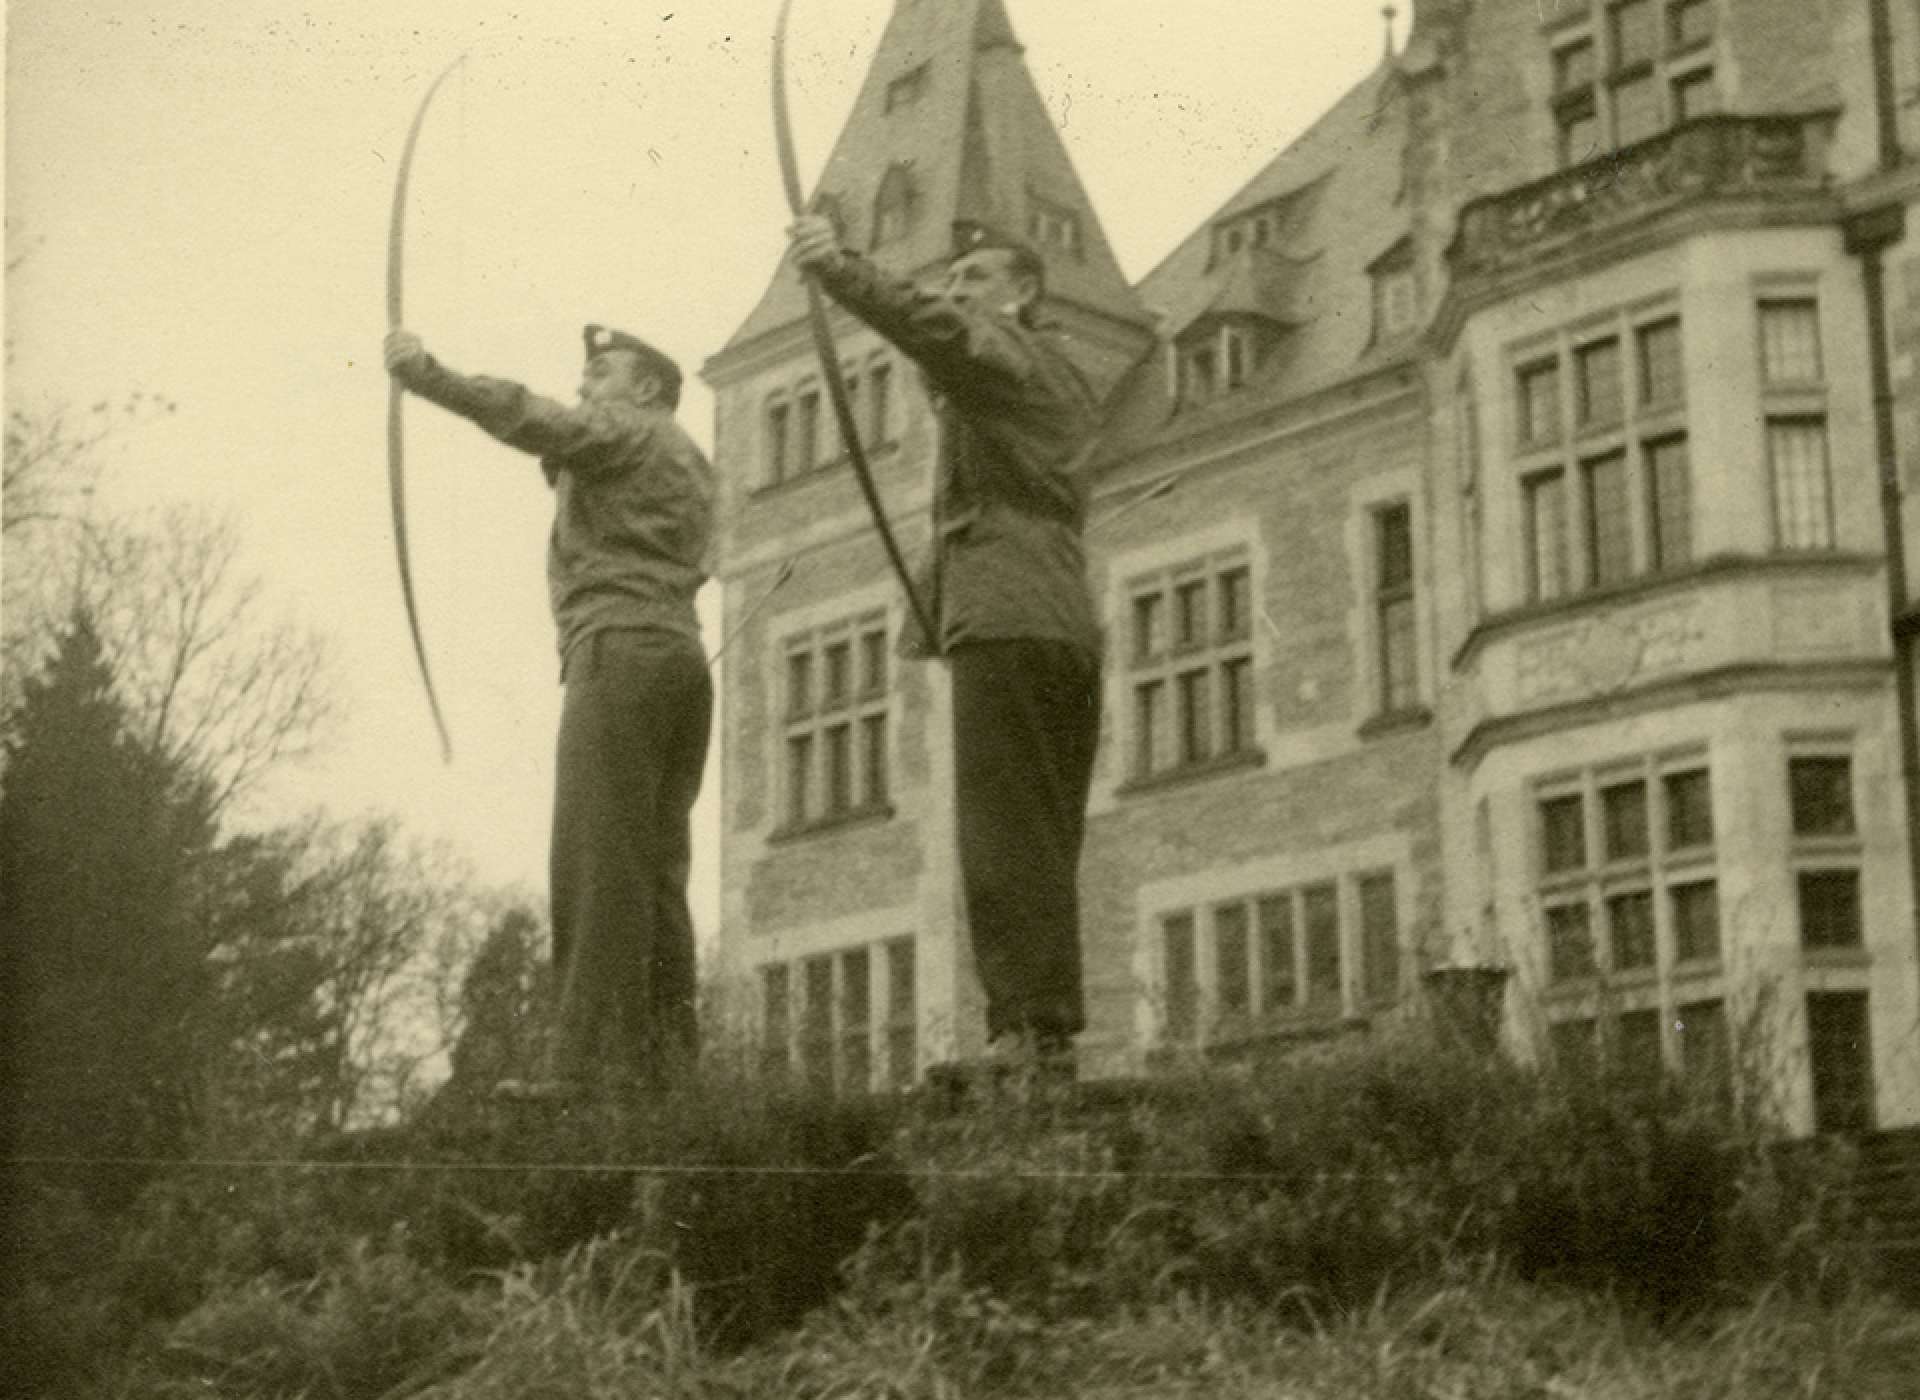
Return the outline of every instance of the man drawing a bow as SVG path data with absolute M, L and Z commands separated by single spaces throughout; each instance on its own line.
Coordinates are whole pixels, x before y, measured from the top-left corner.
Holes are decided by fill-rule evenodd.
M 551 859 L 551 901 L 557 1000 L 555 1034 L 546 1078 L 501 1089 L 537 1098 L 572 1099 L 599 1077 L 659 1088 L 687 1069 L 696 1051 L 694 942 L 686 894 L 690 860 L 690 812 L 702 780 L 713 693 L 693 607 L 712 543 L 715 486 L 711 466 L 674 419 L 682 378 L 674 361 L 635 336 L 589 325 L 578 405 L 566 406 L 507 380 L 458 374 L 442 365 L 405 329 L 388 334 L 387 369 L 407 389 L 469 419 L 503 443 L 537 456 L 557 500 L 546 569 L 566 688 L 558 744 Z
M 806 214 L 789 229 L 795 261 L 837 302 L 917 362 L 940 403 L 942 427 L 935 499 L 929 606 L 939 635 L 919 640 L 951 665 L 958 834 L 964 891 L 976 967 L 985 993 L 992 1060 L 1071 1074 L 1072 1038 L 1085 1027 L 1076 876 L 1100 718 L 1100 640 L 1081 541 L 1088 501 L 1083 447 L 1096 429 L 1097 405 L 1092 390 L 1038 318 L 1045 291 L 1045 264 L 1027 244 L 981 224 L 955 225 L 955 254 L 937 291 L 918 290 L 841 247 L 829 219 Z

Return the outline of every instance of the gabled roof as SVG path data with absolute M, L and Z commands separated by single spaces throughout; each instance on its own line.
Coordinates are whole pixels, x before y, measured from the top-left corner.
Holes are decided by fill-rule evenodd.
M 1162 314 L 1165 333 L 1173 337 L 1202 317 L 1267 304 L 1270 318 L 1291 322 L 1285 350 L 1246 392 L 1264 402 L 1300 394 L 1351 371 L 1369 351 L 1371 328 L 1370 265 L 1409 234 L 1409 212 L 1400 199 L 1402 154 L 1407 134 L 1406 105 L 1393 64 L 1387 61 L 1362 80 L 1150 272 L 1139 288 L 1144 301 Z M 1236 217 L 1277 201 L 1287 211 L 1283 229 L 1268 246 L 1215 257 L 1215 230 Z
M 829 195 L 842 214 L 845 240 L 894 272 L 909 274 L 947 258 L 955 219 L 974 219 L 1025 235 L 1036 208 L 1067 217 L 1077 227 L 1079 256 L 1044 246 L 1051 297 L 1142 326 L 1150 320 L 1120 269 L 1090 201 L 1028 70 L 1002 0 L 898 0 L 856 102 L 823 170 L 814 197 Z M 804 291 L 794 270 L 784 261 L 759 303 L 727 344 L 730 350 L 797 321 L 805 315 Z M 872 250 L 875 198 L 889 170 L 905 171 L 913 193 L 914 219 L 905 236 Z

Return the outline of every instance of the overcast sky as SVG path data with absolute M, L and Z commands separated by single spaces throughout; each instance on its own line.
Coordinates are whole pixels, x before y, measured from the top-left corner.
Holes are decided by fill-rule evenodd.
M 408 225 L 407 322 L 454 368 L 506 375 L 570 399 L 578 378 L 580 324 L 601 319 L 648 336 L 695 373 L 752 308 L 782 253 L 785 212 L 772 145 L 766 74 L 776 0 L 331 0 L 9 0 L 6 59 L 6 222 L 9 250 L 33 249 L 6 287 L 10 404 L 88 403 L 142 389 L 179 402 L 179 411 L 109 449 L 110 490 L 119 502 L 201 501 L 238 513 L 254 567 L 288 609 L 332 636 L 347 722 L 335 748 L 277 786 L 274 810 L 395 811 L 417 835 L 450 838 L 487 880 L 543 886 L 558 689 L 541 569 L 551 500 L 534 464 L 417 399 L 408 405 L 409 523 L 424 631 L 457 754 L 442 767 L 410 653 L 394 564 L 385 482 L 384 259 L 391 186 L 408 121 L 430 77 L 464 50 L 470 58 L 437 99 L 417 155 Z M 1136 280 L 1381 57 L 1384 19 L 1369 0 L 1006 0 L 1029 62 L 1127 274 Z M 803 170 L 810 183 L 848 110 L 890 9 L 890 0 L 796 0 L 789 77 Z M 712 925 L 715 787 L 702 798 L 695 912 Z M 697 441 L 711 445 L 711 397 L 692 380 L 681 414 Z

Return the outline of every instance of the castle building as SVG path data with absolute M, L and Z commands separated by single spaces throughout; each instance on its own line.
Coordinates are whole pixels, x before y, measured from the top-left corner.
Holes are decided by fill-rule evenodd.
M 1452 967 L 1506 967 L 1505 1033 L 1516 1050 L 1724 1080 L 1738 1058 L 1757 1063 L 1795 1131 L 1920 1122 L 1920 920 L 1916 920 L 1915 558 L 1920 517 L 1902 503 L 1920 468 L 1920 5 L 1872 0 L 1421 0 L 1409 38 L 1136 285 L 1129 285 L 1029 75 L 1003 0 L 900 0 L 814 197 L 852 246 L 909 276 L 941 264 L 956 217 L 1021 229 L 1049 260 L 1050 312 L 1111 405 L 1087 539 L 1107 630 L 1103 731 L 1082 874 L 1091 1072 L 1132 1073 L 1181 1056 L 1255 1056 L 1406 1015 Z M 767 1059 L 840 1086 L 898 1084 L 980 1036 L 954 857 L 948 697 L 940 668 L 893 658 L 904 606 L 835 438 L 795 276 L 785 267 L 705 375 L 717 394 L 726 616 L 745 620 L 722 689 L 722 959 L 752 985 Z M 937 426 L 913 369 L 867 329 L 835 312 L 834 332 L 888 513 L 910 546 L 924 543 Z

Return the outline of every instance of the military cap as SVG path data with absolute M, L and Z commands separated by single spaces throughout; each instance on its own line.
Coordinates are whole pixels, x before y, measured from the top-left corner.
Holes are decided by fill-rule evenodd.
M 584 327 L 585 357 L 589 361 L 599 354 L 614 350 L 628 350 L 637 353 L 646 371 L 660 378 L 669 401 L 677 402 L 683 376 L 677 364 L 663 352 L 639 338 L 620 330 L 597 324 L 589 324 Z
M 952 258 L 958 258 L 983 249 L 1003 249 L 1019 255 L 1023 261 L 1039 265 L 1043 260 L 1030 243 L 991 224 L 969 219 L 960 219 L 952 224 Z

